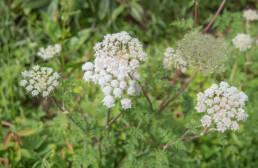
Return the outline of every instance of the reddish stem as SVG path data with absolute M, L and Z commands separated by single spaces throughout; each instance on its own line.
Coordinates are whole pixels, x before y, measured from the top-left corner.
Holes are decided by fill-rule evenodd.
M 111 110 L 109 107 L 107 117 L 107 123 L 106 124 L 108 125 L 110 120 L 110 116 Z
M 178 70 L 172 82 L 171 83 L 172 88 L 175 84 L 181 72 L 181 70 Z M 160 110 L 162 108 L 168 97 L 168 94 L 166 94 L 163 99 L 159 107 L 158 106 L 158 110 Z
M 188 129 L 180 138 L 180 141 L 187 141 L 198 138 L 205 135 L 210 130 L 211 129 L 209 127 L 205 128 L 199 135 L 189 136 L 191 137 L 185 137 L 190 131 L 192 129 Z M 176 143 L 176 141 L 173 143 L 164 145 L 159 147 L 159 148 L 164 150 L 171 146 L 172 145 Z
M 106 129 L 107 129 L 119 118 L 122 114 L 122 112 L 121 112 L 115 117 L 107 124 Z
M 175 77 L 174 78 L 171 84 L 171 86 L 174 86 L 180 74 L 181 74 L 181 70 L 178 70 Z
M 13 125 L 10 123 L 5 121 L 1 121 L 1 123 L 2 125 L 7 127 L 11 127 Z
M 168 101 L 166 104 L 160 107 L 159 106 L 158 112 L 161 112 L 162 111 L 172 102 L 184 91 L 193 79 L 197 74 L 199 69 L 195 71 L 195 72 L 190 78 L 178 92 L 170 99 Z
M 181 141 L 187 141 L 198 138 L 206 134 L 210 129 L 210 127 L 207 127 L 201 134 L 197 135 L 184 138 L 185 137 L 181 138 Z
M 64 110 L 53 96 L 50 96 L 51 99 L 60 111 L 64 114 L 65 114 L 65 110 Z M 78 127 L 83 131 L 86 132 L 86 130 L 82 127 L 68 114 L 66 116 Z
M 198 4 L 199 0 L 195 0 L 195 8 L 194 21 L 194 25 L 195 27 L 198 26 L 197 16 L 199 15 L 197 14 Z
M 207 31 L 211 26 L 215 20 L 217 16 L 218 16 L 222 9 L 226 1 L 227 0 L 223 0 L 220 6 L 216 12 L 214 16 L 207 26 L 203 29 L 202 33 L 206 33 Z

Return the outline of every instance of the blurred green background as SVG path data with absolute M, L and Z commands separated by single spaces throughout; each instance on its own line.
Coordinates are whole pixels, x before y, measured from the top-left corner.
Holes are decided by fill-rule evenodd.
M 75 127 L 67 131 L 68 120 L 62 115 L 56 116 L 56 108 L 46 99 L 29 97 L 18 84 L 21 77 L 21 72 L 37 64 L 53 67 L 57 71 L 62 72 L 66 79 L 59 88 L 69 92 L 65 95 L 55 93 L 59 100 L 63 100 L 72 111 L 76 120 L 80 120 L 79 112 L 81 107 L 86 113 L 95 127 L 105 122 L 105 109 L 101 105 L 101 92 L 92 85 L 87 85 L 81 80 L 82 76 L 81 66 L 84 62 L 93 58 L 93 45 L 107 34 L 125 31 L 136 37 L 143 43 L 149 58 L 141 70 L 141 74 L 151 87 L 162 90 L 163 84 L 158 78 L 162 63 L 163 53 L 166 47 L 171 47 L 188 32 L 193 29 L 193 16 L 194 0 L 188 0 L 0 0 L 0 114 L 1 120 L 12 123 L 12 128 L 0 126 L 0 162 L 4 168 L 4 162 L 1 158 L 8 158 L 9 167 L 94 167 L 94 162 L 97 156 L 96 149 L 92 147 L 92 153 L 88 154 L 83 153 L 83 144 L 79 145 L 85 137 Z M 185 125 L 190 125 L 195 118 L 198 122 L 198 116 L 194 110 L 194 101 L 196 93 L 205 89 L 212 84 L 224 80 L 244 91 L 249 97 L 246 110 L 249 115 L 248 120 L 241 124 L 241 129 L 236 132 L 219 133 L 213 132 L 196 140 L 173 147 L 167 151 L 155 151 L 154 155 L 145 160 L 140 158 L 129 167 L 140 167 L 141 160 L 144 167 L 166 167 L 249 168 L 258 168 L 258 50 L 256 45 L 245 53 L 234 50 L 231 40 L 239 33 L 249 33 L 255 41 L 258 37 L 258 22 L 252 22 L 250 28 L 246 29 L 246 24 L 242 16 L 242 11 L 249 8 L 258 9 L 258 0 L 235 0 L 226 2 L 222 12 L 210 29 L 208 33 L 225 38 L 229 45 L 230 54 L 225 73 L 206 76 L 199 75 L 181 97 L 162 115 L 158 118 L 162 124 L 156 124 L 165 130 L 152 130 L 166 134 L 170 139 L 170 131 L 174 133 L 171 137 L 181 135 L 184 130 Z M 123 136 L 128 137 L 130 133 L 117 130 L 116 136 L 120 138 L 113 147 L 112 151 L 105 150 L 107 157 L 103 167 L 122 167 L 120 161 L 128 149 L 119 150 L 123 148 L 119 142 L 124 140 Z M 216 0 L 199 0 L 198 17 L 199 29 L 208 24 L 222 1 Z M 62 44 L 62 58 L 44 63 L 36 54 L 38 48 L 56 43 Z M 10 143 L 6 146 L 4 141 L 8 131 L 16 132 L 21 138 L 23 145 L 21 146 L 15 142 Z M 250 56 L 251 62 L 248 75 L 244 73 L 244 53 Z M 151 92 L 152 100 L 160 101 L 166 90 L 158 92 L 154 88 Z M 139 113 L 146 103 L 142 97 L 138 103 L 139 109 L 135 117 L 136 122 L 142 117 Z M 229 77 L 235 61 L 239 62 L 233 80 L 229 82 Z M 72 100 L 79 95 L 81 102 L 80 106 Z M 165 129 L 163 125 L 169 125 Z M 161 135 L 156 137 L 162 139 Z M 151 164 L 148 166 L 146 160 Z

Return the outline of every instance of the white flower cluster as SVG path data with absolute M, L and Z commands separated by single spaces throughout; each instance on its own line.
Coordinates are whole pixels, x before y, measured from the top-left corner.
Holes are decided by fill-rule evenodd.
M 205 112 L 206 114 L 202 117 L 201 122 L 204 127 L 211 127 L 212 123 L 215 123 L 215 127 L 217 131 L 223 132 L 228 129 L 235 130 L 239 129 L 238 121 L 245 120 L 248 116 L 248 115 L 243 108 L 245 106 L 245 102 L 249 99 L 245 93 L 241 92 L 235 87 L 230 87 L 228 83 L 222 82 L 218 85 L 214 84 L 203 93 L 202 92 L 198 93 L 197 97 L 197 106 L 194 108 L 200 113 Z
M 48 96 L 53 89 L 58 86 L 59 83 L 58 80 L 60 76 L 59 75 L 57 72 L 53 72 L 53 69 L 48 67 L 40 67 L 39 65 L 35 65 L 30 71 L 26 71 L 22 72 L 22 75 L 24 79 L 20 81 L 20 85 L 24 87 L 25 87 L 26 91 L 32 95 L 33 96 L 38 96 L 40 93 L 44 97 Z
M 258 20 L 258 14 L 256 10 L 249 9 L 247 10 L 246 10 L 243 12 L 243 16 L 245 20 L 251 21 Z
M 175 51 L 173 48 L 167 48 L 165 52 L 164 53 L 165 59 L 164 57 L 163 64 L 164 68 L 169 70 L 173 67 L 177 69 L 180 69 L 184 74 L 187 70 L 187 62 L 176 52 Z
M 241 33 L 239 34 L 237 34 L 237 35 L 232 41 L 236 49 L 237 47 L 240 51 L 244 51 L 250 48 L 251 48 L 252 44 L 252 39 L 250 35 Z
M 57 54 L 60 53 L 61 49 L 61 46 L 58 44 L 53 45 L 55 46 L 50 46 L 50 45 L 46 48 L 40 48 L 37 54 L 38 56 L 45 60 L 51 59 L 53 57 Z
M 109 108 L 115 106 L 115 99 L 120 99 L 121 104 L 123 109 L 127 109 L 131 108 L 131 100 L 127 98 L 123 98 L 126 93 L 131 96 L 136 96 L 140 94 L 141 88 L 136 81 L 140 79 L 140 77 L 136 70 L 138 68 L 141 61 L 145 61 L 146 57 L 146 54 L 143 50 L 142 45 L 137 38 L 133 38 L 126 32 L 122 32 L 114 34 L 109 34 L 105 36 L 103 41 L 98 43 L 94 47 L 96 57 L 94 61 L 94 64 L 90 62 L 86 62 L 82 67 L 82 70 L 85 71 L 83 79 L 87 82 L 91 81 L 100 86 L 105 96 L 103 100 L 103 104 Z

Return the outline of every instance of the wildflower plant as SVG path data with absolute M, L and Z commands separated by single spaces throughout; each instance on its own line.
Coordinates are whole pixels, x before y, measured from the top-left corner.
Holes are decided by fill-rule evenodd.
M 223 0 L 213 18 L 201 32 L 194 31 L 193 27 L 189 26 L 192 30 L 186 33 L 182 40 L 177 41 L 174 48 L 168 47 L 161 57 L 152 53 L 152 47 L 147 57 L 142 43 L 125 31 L 105 35 L 101 42 L 90 41 L 89 37 L 93 34 L 91 30 L 83 30 L 77 35 L 72 34 L 69 28 L 70 15 L 77 15 L 77 12 L 68 11 L 64 17 L 55 19 L 55 23 L 63 22 L 60 30 L 61 36 L 51 39 L 63 45 L 56 44 L 39 49 L 37 55 L 52 65 L 51 59 L 60 54 L 61 50 L 69 45 L 82 46 L 82 50 L 70 51 L 76 56 L 70 57 L 62 56 L 62 61 L 57 63 L 61 75 L 51 68 L 37 65 L 30 70 L 22 72 L 23 79 L 18 83 L 32 96 L 41 96 L 45 98 L 37 100 L 41 102 L 47 117 L 52 119 L 46 123 L 52 139 L 46 141 L 58 144 L 54 146 L 42 145 L 45 137 L 39 135 L 27 138 L 27 134 L 34 134 L 33 131 L 10 134 L 17 139 L 24 135 L 28 140 L 42 143 L 34 148 L 32 153 L 47 146 L 42 165 L 52 160 L 55 153 L 62 152 L 57 163 L 51 165 L 58 167 L 165 167 L 174 167 L 173 162 L 167 158 L 176 156 L 174 152 L 184 148 L 183 142 L 201 137 L 215 129 L 214 134 L 224 133 L 228 130 L 235 131 L 240 129 L 240 122 L 247 119 L 248 115 L 245 107 L 248 97 L 245 93 L 225 82 L 214 84 L 209 88 L 197 94 L 191 94 L 200 88 L 206 86 L 199 83 L 187 90 L 194 80 L 209 79 L 206 75 L 224 71 L 228 52 L 228 46 L 223 38 L 217 38 L 210 34 L 206 34 L 209 29 L 225 4 L 225 0 Z M 232 42 L 241 52 L 247 50 L 252 44 L 251 38 L 239 34 Z M 60 4 L 51 3 L 52 9 L 61 6 L 61 13 L 68 9 L 69 4 L 62 0 Z M 194 1 L 195 11 L 194 20 L 189 20 L 188 24 L 194 21 L 194 27 L 198 27 L 197 14 L 198 1 Z M 227 75 L 219 74 L 222 76 L 214 76 L 213 80 L 226 80 Z M 247 20 L 255 20 L 249 12 L 244 14 Z M 80 54 L 90 56 L 86 58 L 76 58 Z M 127 7 L 132 3 L 118 1 Z M 193 102 L 197 96 L 197 102 L 195 108 Z M 55 110 L 51 109 L 50 105 L 56 105 Z M 93 54 L 87 47 L 91 48 L 95 49 Z M 56 88 L 57 94 L 50 95 Z M 59 83 L 61 76 L 63 77 L 61 86 Z M 100 2 L 100 8 L 106 4 Z M 35 159 L 42 158 L 41 153 Z M 177 127 L 180 119 L 181 128 Z M 59 160 L 66 162 L 59 165 Z M 89 41 L 86 46 L 82 43 Z M 193 116 L 199 117 L 196 121 Z M 191 119 L 185 121 L 187 116 Z M 198 129 L 204 127 L 202 132 Z M 162 57 L 164 62 L 159 62 Z M 38 166 L 38 161 L 33 166 Z M 42 119 L 42 113 L 38 118 Z M 203 73 L 198 75 L 199 70 Z M 27 153 L 25 149 L 21 151 Z M 75 62 L 71 62 L 75 58 Z M 77 76 L 73 75 L 77 72 Z M 41 134 L 45 133 L 45 129 Z

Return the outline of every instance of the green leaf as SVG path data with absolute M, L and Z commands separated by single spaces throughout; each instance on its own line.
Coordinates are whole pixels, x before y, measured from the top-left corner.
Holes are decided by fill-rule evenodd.
M 98 14 L 99 18 L 102 20 L 106 15 L 109 8 L 109 5 L 110 1 L 108 0 L 101 0 L 99 5 Z
M 140 22 L 141 21 L 142 21 L 143 10 L 141 6 L 138 4 L 133 2 L 132 4 L 131 2 L 131 12 L 130 12 L 133 18 Z
M 124 11 L 125 7 L 125 5 L 122 5 L 120 6 L 113 11 L 111 18 L 112 22 L 114 22 L 120 14 Z
M 76 35 L 78 36 L 73 37 L 70 39 L 70 43 L 69 48 L 72 50 L 78 50 L 83 44 L 90 36 L 91 30 L 92 29 L 88 28 L 86 29 L 85 29 L 81 31 Z
M 48 16 L 50 15 L 46 14 L 48 13 L 42 12 L 42 17 L 43 21 L 42 25 L 43 23 L 45 33 L 55 42 L 58 41 L 59 38 L 61 38 L 61 29 L 59 23 L 57 21 L 53 21 L 53 19 Z
M 38 1 L 32 0 L 27 1 L 29 0 L 23 2 L 23 7 L 26 8 L 35 9 L 43 7 L 48 5 L 51 1 L 52 0 L 36 0 Z
M 27 129 L 25 130 L 21 130 L 16 133 L 20 136 L 28 136 L 33 134 L 37 131 L 34 129 Z

